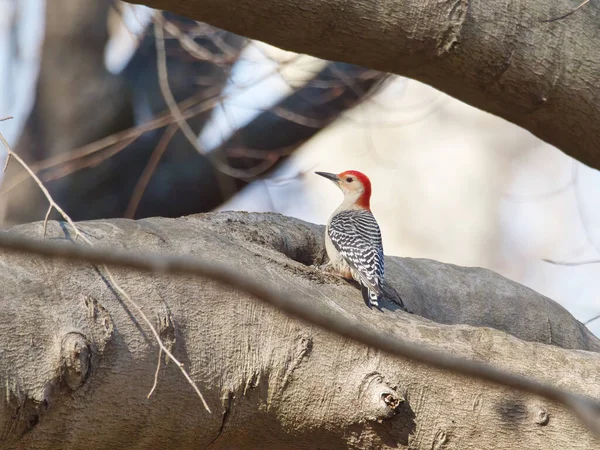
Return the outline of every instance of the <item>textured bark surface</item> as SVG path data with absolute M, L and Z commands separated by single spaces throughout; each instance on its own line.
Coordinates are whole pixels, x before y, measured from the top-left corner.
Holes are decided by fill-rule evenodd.
M 567 19 L 549 23 L 541 22 L 572 10 L 577 4 L 566 0 L 550 2 L 538 0 L 494 0 L 485 2 L 416 0 L 380 0 L 367 2 L 354 0 L 308 0 L 300 3 L 294 0 L 140 0 L 134 2 L 182 14 L 279 47 L 328 59 L 353 63 L 414 78 L 436 87 L 458 99 L 520 125 L 542 139 L 592 167 L 600 168 L 600 156 L 596 148 L 600 138 L 600 89 L 600 3 L 591 2 Z
M 173 363 L 162 363 L 156 392 L 148 399 L 159 352 L 148 329 L 97 269 L 3 253 L 0 258 L 0 448 L 54 449 L 347 448 L 394 448 L 439 449 L 496 448 L 591 449 L 600 445 L 568 410 L 551 402 L 394 358 L 291 319 L 240 292 L 200 278 L 153 276 L 113 269 L 116 279 L 155 323 L 163 339 L 191 373 L 214 412 L 209 415 Z M 356 319 L 362 324 L 437 350 L 481 361 L 600 399 L 600 342 L 555 302 L 489 271 L 448 265 L 426 260 L 387 258 L 388 280 L 415 314 L 407 314 L 388 302 L 382 312 L 367 309 L 357 288 L 309 266 L 323 261 L 323 227 L 273 214 L 221 213 L 173 219 L 113 220 L 80 223 L 82 229 L 98 246 L 198 255 L 233 267 L 300 301 Z M 13 228 L 11 232 L 41 238 L 41 222 Z M 49 238 L 58 240 L 69 238 L 63 223 L 49 223 Z

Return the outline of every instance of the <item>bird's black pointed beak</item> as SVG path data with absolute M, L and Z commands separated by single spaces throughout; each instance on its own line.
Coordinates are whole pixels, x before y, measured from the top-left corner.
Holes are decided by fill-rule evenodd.
M 334 174 L 335 173 L 321 172 L 315 172 L 316 174 L 328 179 L 332 181 L 337 183 L 339 180 L 338 175 Z

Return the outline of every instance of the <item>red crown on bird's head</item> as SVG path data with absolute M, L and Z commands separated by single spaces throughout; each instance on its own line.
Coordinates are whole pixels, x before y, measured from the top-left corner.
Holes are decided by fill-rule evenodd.
M 356 178 L 363 186 L 363 193 L 356 203 L 360 206 L 366 209 L 370 210 L 371 183 L 369 178 L 366 175 L 359 171 L 353 170 L 348 170 L 338 174 L 338 177 L 343 180 L 348 176 L 352 176 Z

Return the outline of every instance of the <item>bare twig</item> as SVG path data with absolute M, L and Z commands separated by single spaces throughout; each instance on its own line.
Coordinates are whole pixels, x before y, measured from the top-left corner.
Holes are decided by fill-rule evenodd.
M 165 346 L 157 331 L 139 305 L 122 288 L 116 281 L 113 276 L 107 265 L 103 264 L 102 267 L 108 280 L 121 297 L 131 306 L 136 310 L 150 329 L 159 346 L 165 353 L 179 368 L 184 376 L 200 398 L 206 410 L 210 413 L 211 411 L 195 382 L 191 378 L 185 369 L 183 363 L 179 362 L 171 352 Z M 71 226 L 75 233 L 75 241 L 79 236 L 89 247 L 93 247 L 92 242 L 82 234 L 72 220 L 64 211 L 53 199 L 46 188 L 41 181 L 18 155 L 14 153 L 0 131 L 0 141 L 5 147 L 9 155 L 12 155 L 29 174 L 42 191 L 50 204 L 46 219 L 52 208 L 56 209 L 61 215 Z M 44 223 L 44 238 L 46 225 Z
M 316 128 L 321 128 L 325 125 L 327 121 L 323 119 L 319 119 L 313 118 L 297 113 L 291 111 L 285 108 L 277 106 L 273 106 L 269 111 L 278 116 L 291 122 L 294 122 L 303 125 L 307 127 Z
M 587 214 L 580 191 L 579 162 L 573 159 L 572 177 L 569 183 L 573 186 L 573 190 L 578 214 L 580 218 L 584 233 L 587 240 L 598 253 L 600 249 L 596 243 L 593 235 L 589 227 L 588 218 Z M 556 265 L 569 266 L 579 266 L 600 263 L 599 259 L 590 260 L 575 262 L 558 261 L 550 259 L 543 259 L 545 262 Z M 588 325 L 596 320 L 600 319 L 600 314 L 599 314 L 584 322 L 584 325 Z
M 75 157 L 69 162 L 49 173 L 41 175 L 40 178 L 44 181 L 52 181 L 66 176 L 72 173 L 88 167 L 93 167 L 110 158 L 118 153 L 134 142 L 139 136 L 134 136 L 117 143 L 111 147 L 109 147 L 103 152 L 98 154 L 94 154 L 89 158 L 84 159 Z
M 600 319 L 600 314 L 597 315 L 591 318 L 584 322 L 584 326 L 585 324 L 586 326 L 591 323 L 599 319 Z
M 15 159 L 28 173 L 37 184 L 50 204 L 50 206 L 57 210 L 61 215 L 69 224 L 73 229 L 75 233 L 75 239 L 82 236 L 75 224 L 59 205 L 55 203 L 45 186 L 41 182 L 38 178 L 29 167 L 17 154 L 13 152 L 7 141 L 5 139 L 2 133 L 0 133 L 0 141 L 5 147 L 9 155 Z M 84 240 L 86 240 L 91 246 L 91 243 L 83 236 Z
M 192 146 L 201 154 L 205 154 L 205 152 L 198 143 L 198 138 L 195 132 L 191 128 L 175 100 L 170 87 L 168 79 L 168 75 L 163 27 L 164 21 L 164 17 L 161 13 L 157 13 L 155 17 L 155 34 L 157 53 L 157 63 L 160 89 L 164 99 L 168 106 L 172 116 L 176 119 L 177 124 Z M 280 159 L 275 153 L 268 156 L 256 166 L 249 170 L 241 170 L 231 167 L 214 157 L 209 157 L 210 161 L 217 170 L 233 178 L 246 179 L 253 178 L 270 169 Z
M 166 348 L 156 329 L 152 324 L 139 305 L 134 301 L 131 298 L 120 286 L 116 281 L 111 273 L 108 269 L 107 265 L 103 264 L 102 266 L 106 273 L 108 279 L 115 289 L 128 303 L 134 307 L 149 327 L 157 342 L 161 350 L 165 352 L 168 357 L 177 365 L 184 376 L 200 398 L 206 410 L 210 413 L 212 413 L 200 390 L 185 369 L 183 363 L 179 362 L 171 352 Z
M 170 113 L 167 112 L 162 115 L 145 123 L 113 134 L 99 140 L 86 145 L 68 153 L 62 153 L 47 159 L 39 163 L 32 164 L 31 168 L 36 174 L 44 170 L 81 158 L 88 156 L 101 151 L 111 146 L 117 146 L 119 151 L 137 139 L 143 134 L 176 122 Z M 204 98 L 202 102 L 195 96 L 182 101 L 180 105 L 185 112 L 183 113 L 185 118 L 189 118 L 209 110 L 223 98 L 216 95 L 209 98 Z M 1 194 L 5 195 L 25 180 L 29 178 L 26 173 L 21 176 L 17 176 L 7 187 L 3 185 Z M 109 155 L 112 156 L 116 153 L 111 150 Z M 126 141 L 126 145 L 120 146 Z
M 114 249 L 102 249 L 79 245 L 67 245 L 56 242 L 41 242 L 8 233 L 0 233 L 0 248 L 16 252 L 87 263 L 117 266 L 157 274 L 190 275 L 208 278 L 233 287 L 277 308 L 291 316 L 336 333 L 354 341 L 379 349 L 389 354 L 409 359 L 429 366 L 541 396 L 567 406 L 588 426 L 600 436 L 600 401 L 571 392 L 473 360 L 468 360 L 437 351 L 431 350 L 419 345 L 404 341 L 385 333 L 367 329 L 358 322 L 333 310 L 326 310 L 296 299 L 290 292 L 277 292 L 266 287 L 255 279 L 243 275 L 237 270 L 193 257 L 152 253 L 135 253 Z
M 168 110 L 157 117 L 145 123 L 113 134 L 81 147 L 68 153 L 62 153 L 38 163 L 31 165 L 31 169 L 36 174 L 40 172 L 79 158 L 83 158 L 112 146 L 119 146 L 124 141 L 131 140 L 128 145 L 147 132 L 155 130 L 177 122 Z M 188 119 L 212 109 L 217 104 L 228 97 L 219 93 L 206 97 L 204 92 L 188 98 L 177 104 L 182 113 L 183 119 Z M 5 195 L 21 183 L 28 179 L 28 174 L 16 175 L 11 182 L 3 184 L 0 195 Z M 240 93 L 245 91 L 254 85 L 267 79 L 281 68 L 277 68 L 264 74 L 252 83 L 238 88 Z M 297 56 L 281 64 L 290 64 L 298 59 L 298 54 Z M 119 151 L 127 145 L 121 147 L 117 147 Z M 110 156 L 115 153 L 111 149 Z
M 11 154 L 9 152 L 7 155 L 3 169 L 3 172 L 6 172 L 9 163 L 11 158 Z
M 45 239 L 47 229 L 47 225 L 49 217 L 53 209 L 53 205 L 51 203 L 48 208 L 47 212 L 44 219 L 43 226 L 43 239 Z
M 3 169 L 3 173 L 5 173 L 8 167 L 11 157 L 11 155 L 10 151 L 7 155 Z M 6 116 L 8 117 L 0 118 L 0 122 L 1 122 L 13 119 L 13 116 Z
M 159 142 L 150 157 L 143 172 L 137 182 L 131 197 L 124 218 L 133 218 L 148 184 L 159 162 L 167 148 L 171 140 L 178 129 L 177 125 L 170 125 L 164 132 Z
M 545 262 L 556 265 L 569 266 L 579 266 L 600 263 L 600 260 L 588 260 L 577 262 L 573 262 L 559 261 L 548 259 L 541 259 Z
M 177 104 L 169 85 L 164 36 L 163 27 L 164 18 L 161 12 L 157 12 L 155 17 L 154 28 L 157 52 L 157 66 L 160 90 L 165 101 L 172 115 L 185 136 L 197 151 L 202 154 L 204 153 L 197 142 L 198 137 L 187 122 Z
M 572 177 L 567 186 L 572 185 L 575 198 L 575 203 L 586 239 L 591 246 L 600 254 L 600 248 L 596 243 L 592 231 L 589 226 L 589 218 L 580 191 L 579 162 L 573 159 Z M 585 265 L 600 262 L 600 260 L 592 260 L 577 262 L 562 262 L 549 259 L 542 259 L 546 262 L 558 265 L 575 266 Z
M 590 0 L 585 0 L 581 3 L 577 6 L 577 7 L 566 13 L 561 16 L 552 18 L 550 19 L 543 20 L 540 22 L 544 23 L 548 23 L 561 20 L 566 18 L 570 16 L 576 12 L 590 2 Z
M 154 22 L 154 28 L 157 52 L 157 62 L 159 85 L 163 98 L 167 104 L 172 116 L 176 119 L 176 123 L 193 148 L 200 154 L 204 155 L 205 151 L 200 146 L 198 142 L 198 137 L 186 120 L 175 100 L 168 80 L 168 73 L 163 29 L 164 17 L 160 12 L 155 15 Z M 223 182 L 222 177 L 217 177 L 217 181 L 221 192 L 226 192 L 227 188 Z M 228 174 L 222 169 L 227 169 L 226 166 L 222 168 L 215 159 L 214 163 L 209 157 L 209 161 L 213 162 L 214 167 L 222 172 Z
M 233 178 L 237 178 L 243 180 L 251 179 L 256 177 L 272 168 L 284 154 L 273 151 L 268 152 L 262 157 L 260 162 L 251 168 L 247 169 L 237 169 L 219 160 L 213 156 L 210 160 L 213 165 L 221 172 Z M 211 152 L 211 156 L 215 154 Z
M 147 396 L 147 398 L 150 398 L 157 386 L 159 373 L 161 365 L 162 355 L 162 348 L 159 348 L 158 361 L 155 373 L 153 386 Z
M 205 48 L 204 48 L 197 43 L 187 34 L 181 31 L 181 29 L 171 22 L 167 20 L 161 14 L 162 23 L 164 30 L 174 37 L 179 40 L 180 46 L 192 56 L 200 60 L 209 61 L 218 66 L 228 66 L 232 64 L 238 56 L 232 53 L 227 56 L 218 56 L 210 52 Z

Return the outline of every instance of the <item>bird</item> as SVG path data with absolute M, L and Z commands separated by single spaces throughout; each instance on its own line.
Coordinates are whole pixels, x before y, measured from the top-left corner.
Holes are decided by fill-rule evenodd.
M 355 170 L 349 170 L 337 174 L 325 172 L 315 172 L 316 174 L 328 179 L 338 186 L 344 195 L 344 199 L 328 220 L 325 233 L 325 248 L 330 261 L 321 268 L 337 274 L 348 280 L 355 280 L 360 284 L 363 300 L 369 308 L 373 306 L 378 307 L 383 294 L 384 272 L 384 254 L 380 229 L 378 224 L 370 209 L 371 183 L 367 175 Z

